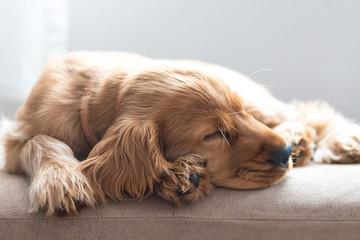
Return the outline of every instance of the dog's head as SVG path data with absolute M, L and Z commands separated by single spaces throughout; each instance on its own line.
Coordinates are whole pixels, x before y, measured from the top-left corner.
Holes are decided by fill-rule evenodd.
M 228 86 L 219 79 L 204 75 L 197 72 L 181 71 L 169 74 L 166 78 L 169 84 L 175 78 L 179 89 L 166 96 L 166 100 L 158 105 L 159 138 L 164 156 L 169 162 L 186 154 L 196 154 L 204 157 L 213 185 L 241 189 L 250 189 L 267 187 L 281 180 L 292 166 L 292 162 L 288 160 L 291 153 L 291 148 L 282 137 L 247 113 L 239 96 L 230 90 Z
M 228 86 L 219 79 L 195 71 L 181 70 L 177 68 L 161 67 L 132 76 L 126 82 L 122 89 L 121 98 L 116 100 L 119 104 L 119 117 L 108 130 L 101 141 L 97 144 L 90 154 L 88 160 L 82 163 L 81 169 L 87 175 L 95 190 L 111 197 L 120 199 L 123 192 L 135 197 L 141 198 L 146 192 L 152 192 L 152 183 L 161 172 L 161 162 L 174 160 L 183 156 L 200 156 L 206 161 L 206 168 L 211 178 L 212 183 L 219 186 L 241 189 L 250 189 L 267 187 L 281 180 L 292 166 L 290 159 L 291 147 L 285 143 L 284 139 L 246 112 L 239 96 L 230 90 Z

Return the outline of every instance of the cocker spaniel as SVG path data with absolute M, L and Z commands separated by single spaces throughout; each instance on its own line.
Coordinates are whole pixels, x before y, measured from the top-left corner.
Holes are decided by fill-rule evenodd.
M 5 169 L 13 173 L 24 173 L 31 178 L 30 195 L 31 211 L 36 212 L 41 209 L 46 209 L 49 216 L 60 212 L 75 213 L 80 205 L 92 206 L 110 199 L 122 201 L 128 199 L 142 199 L 154 193 L 179 205 L 196 200 L 210 192 L 213 185 L 237 189 L 252 189 L 268 187 L 280 181 L 293 166 L 307 164 L 311 158 L 316 162 L 339 163 L 352 163 L 360 161 L 360 127 L 344 118 L 325 103 L 318 102 L 285 104 L 275 99 L 267 89 L 239 73 L 220 66 L 189 60 L 156 60 L 129 53 L 80 52 L 63 55 L 50 60 L 28 98 L 19 110 L 15 121 L 5 129 L 4 142 L 6 158 Z

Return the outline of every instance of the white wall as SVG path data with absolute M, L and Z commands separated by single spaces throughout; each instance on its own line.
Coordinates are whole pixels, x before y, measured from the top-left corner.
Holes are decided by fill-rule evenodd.
M 68 0 L 13 0 L 11 1 L 0 1 L 0 99 L 0 106 L 3 106 L 3 101 L 20 101 L 24 100 L 30 91 L 35 81 L 37 80 L 45 62 L 48 57 L 67 51 Z
M 13 105 L 9 104 L 9 100 L 14 99 L 18 101 L 24 99 L 37 79 L 46 58 L 68 50 L 115 50 L 135 52 L 153 57 L 172 58 L 194 58 L 224 65 L 249 75 L 260 69 L 273 69 L 277 71 L 265 71 L 254 74 L 253 79 L 276 88 L 271 88 L 275 95 L 286 102 L 295 98 L 303 100 L 322 98 L 350 117 L 360 119 L 360 110 L 357 105 L 360 101 L 360 81 L 359 77 L 360 55 L 360 0 L 304 0 L 300 1 L 284 0 L 133 0 L 72 0 L 15 0 L 13 1 L 0 1 L 0 110 L 13 115 L 18 102 Z M 70 20 L 66 17 L 70 6 Z
M 33 85 L 37 80 L 42 70 L 45 61 L 51 56 L 60 54 L 67 51 L 69 0 L 14 0 L 8 1 L 4 0 L 0 0 L 0 100 L 0 116 L 4 115 L 12 119 L 21 103 L 25 100 Z
M 360 108 L 356 106 L 360 101 L 359 91 L 360 87 L 360 46 L 360 0 L 304 0 L 300 1 L 282 0 L 157 0 L 73 0 L 71 4 L 71 12 L 69 42 L 69 50 L 116 50 L 136 52 L 152 57 L 173 58 L 193 58 L 225 65 L 249 75 L 257 70 L 265 68 L 277 70 L 260 72 L 252 77 L 263 84 L 277 87 L 272 89 L 276 96 L 285 101 L 296 98 L 303 100 L 320 98 L 326 100 L 350 117 L 360 119 Z

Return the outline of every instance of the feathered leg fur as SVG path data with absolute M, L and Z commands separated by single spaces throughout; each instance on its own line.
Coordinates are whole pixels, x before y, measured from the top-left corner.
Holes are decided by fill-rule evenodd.
M 80 171 L 76 170 L 78 162 L 69 146 L 62 142 L 49 136 L 43 135 L 38 135 L 32 138 L 21 132 L 20 128 L 12 127 L 4 137 L 4 141 L 6 157 L 5 169 L 9 172 L 18 173 L 24 173 L 31 179 L 31 184 L 29 189 L 30 201 L 30 212 L 36 212 L 41 209 L 47 209 L 47 215 L 52 215 L 56 213 L 76 213 L 76 209 L 77 205 L 82 204 L 89 206 L 94 206 L 94 199 L 92 190 L 86 178 Z

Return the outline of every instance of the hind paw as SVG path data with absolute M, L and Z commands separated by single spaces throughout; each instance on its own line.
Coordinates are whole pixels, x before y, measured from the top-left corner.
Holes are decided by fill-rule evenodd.
M 320 163 L 360 163 L 360 126 L 352 123 L 341 125 L 336 127 L 326 135 L 326 137 L 319 142 L 316 151 L 314 155 L 314 161 Z

